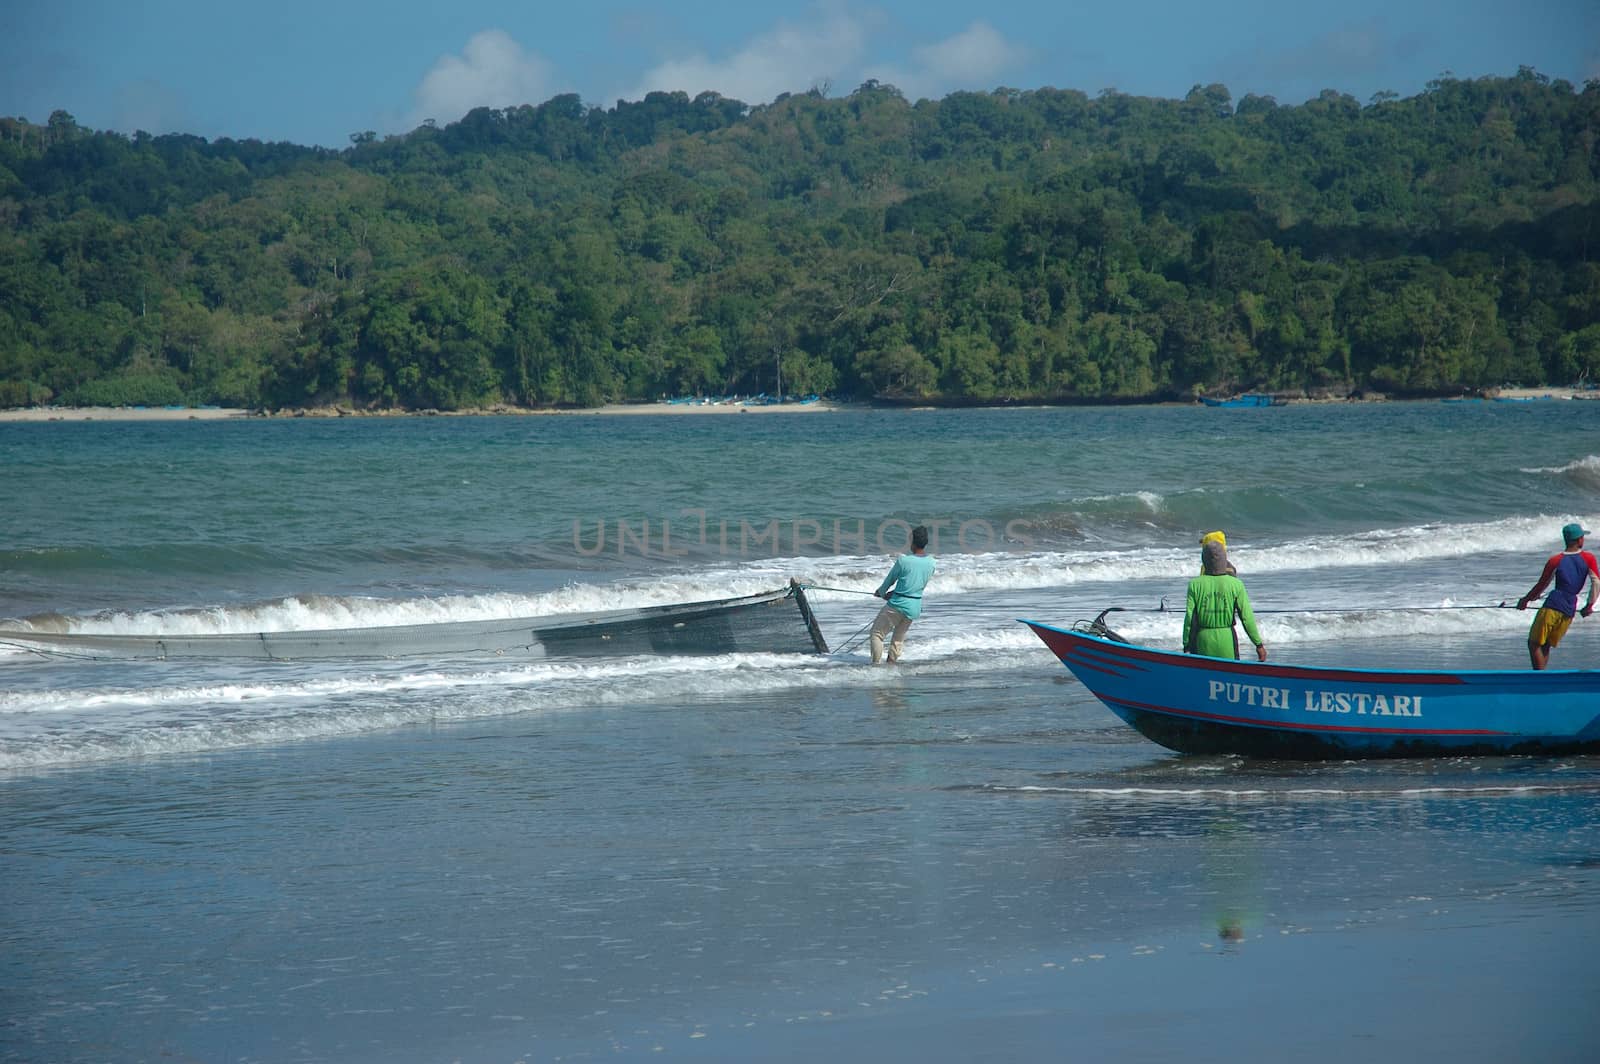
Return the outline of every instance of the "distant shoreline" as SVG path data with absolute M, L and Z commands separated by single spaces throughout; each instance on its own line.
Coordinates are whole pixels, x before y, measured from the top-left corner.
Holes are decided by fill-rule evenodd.
M 601 416 L 791 414 L 877 409 L 876 404 L 831 401 L 748 405 L 732 400 L 707 402 L 607 404 L 596 408 L 536 409 L 502 406 L 455 411 L 358 410 L 347 407 L 312 407 L 266 412 L 226 407 L 36 407 L 0 410 L 0 422 L 131 421 L 165 421 L 250 419 L 271 420 L 406 417 L 533 416 Z M 1563 388 L 1501 388 L 1489 396 L 1462 396 L 1461 399 L 1510 400 L 1600 400 L 1600 392 Z M 1053 406 L 1098 406 L 1094 403 L 1071 404 L 1022 401 L 1012 404 L 973 404 L 959 409 L 1008 409 Z M 1386 402 L 1388 398 L 1376 396 L 1360 398 L 1290 399 L 1280 405 Z M 882 408 L 907 410 L 941 408 L 935 399 L 923 405 L 912 403 L 886 405 Z M 1411 402 L 1436 402 L 1455 397 L 1440 397 L 1432 399 L 1392 400 Z M 1169 401 L 1128 405 L 1191 405 Z
M 133 421 L 214 420 L 251 416 L 245 409 L 212 407 L 184 408 L 72 407 L 32 407 L 0 410 L 0 421 L 27 422 L 104 420 Z
M 735 400 L 730 402 L 609 404 L 594 408 L 536 409 L 501 406 L 454 411 L 359 410 L 347 407 L 309 407 L 267 412 L 239 408 L 207 407 L 37 407 L 0 410 L 0 422 L 133 421 L 168 421 L 246 419 L 271 420 L 407 417 L 530 416 L 703 415 L 822 413 L 864 407 L 853 404 L 825 402 L 743 405 Z

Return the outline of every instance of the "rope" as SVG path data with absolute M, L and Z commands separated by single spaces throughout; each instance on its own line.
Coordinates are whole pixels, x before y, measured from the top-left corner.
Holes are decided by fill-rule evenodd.
M 1377 607 L 1360 607 L 1292 610 L 1288 609 L 1277 609 L 1255 610 L 1254 613 L 1279 614 L 1391 612 L 1436 611 L 1484 609 L 1516 609 L 1515 605 L 1505 602 L 1497 604 L 1467 604 L 1451 606 Z
M 1390 612 L 1440 611 L 1483 609 L 1517 609 L 1514 604 L 1503 601 L 1497 604 L 1469 604 L 1442 606 L 1313 608 L 1297 609 L 1253 609 L 1254 614 L 1317 614 L 1321 613 L 1336 614 Z M 1106 612 L 1175 613 L 1180 611 L 1168 607 L 1164 599 L 1158 607 L 1111 607 Z
M 1496 604 L 1469 604 L 1438 606 L 1318 608 L 1296 609 L 1254 609 L 1255 614 L 1287 614 L 1432 611 L 1484 609 L 1516 609 L 1515 603 L 1503 601 Z M 996 608 L 985 604 L 952 601 L 942 594 L 938 601 L 938 612 L 958 612 L 963 610 L 988 611 Z M 1164 598 L 1158 607 L 1112 607 L 1109 612 L 1143 612 L 1156 613 L 1177 612 L 1175 608 L 1168 607 Z M 876 597 L 875 593 L 806 583 L 801 583 L 803 589 L 870 596 Z
M 874 617 L 846 638 L 840 646 L 830 652 L 829 657 L 835 657 L 857 649 L 865 641 L 864 636 L 869 632 L 876 620 Z M 875 593 L 850 589 L 837 588 L 811 584 L 802 584 L 803 589 L 810 590 L 829 591 L 849 594 L 866 595 L 873 597 L 878 597 Z
M 875 622 L 876 616 L 850 635 L 838 646 L 829 653 L 829 657 L 835 657 L 854 650 L 864 642 L 863 638 Z M 808 591 L 813 590 L 878 597 L 875 593 L 851 589 L 838 588 L 806 583 L 802 583 L 798 585 Z
M 1496 604 L 1467 604 L 1448 606 L 1318 608 L 1304 609 L 1254 609 L 1256 615 L 1281 615 L 1336 614 L 1490 609 L 1516 609 L 1515 604 L 1504 601 Z M 952 602 L 942 596 L 937 606 L 937 613 L 960 613 L 966 611 L 991 612 L 995 607 L 975 603 Z M 829 656 L 841 655 L 857 648 L 874 622 L 870 621 L 844 640 Z M 1101 612 L 1100 617 L 1112 612 L 1157 613 L 1175 613 L 1180 611 L 1169 608 L 1164 597 L 1158 607 L 1111 607 Z M 877 597 L 875 593 L 806 583 L 800 583 L 800 587 L 811 590 Z
M 110 660 L 96 655 L 78 654 L 63 651 L 47 650 L 40 647 L 6 640 L 0 640 L 0 647 L 8 647 L 20 652 L 32 654 L 42 658 L 67 658 L 81 660 Z
M 1316 608 L 1296 609 L 1253 609 L 1256 614 L 1294 614 L 1434 611 L 1489 609 L 1516 609 L 1515 603 L 1504 601 L 1496 604 L 1469 604 L 1438 606 Z M 953 601 L 945 595 L 938 597 L 936 609 L 941 614 L 966 611 L 979 612 L 992 612 L 996 607 L 982 603 Z M 1112 607 L 1108 612 L 1174 613 L 1179 611 L 1167 605 L 1164 598 L 1158 607 Z M 877 596 L 872 592 L 810 584 L 800 584 L 803 589 L 861 595 Z
M 870 621 L 853 633 L 838 647 L 829 653 L 831 658 L 856 649 L 865 641 L 861 638 L 871 629 L 874 621 Z

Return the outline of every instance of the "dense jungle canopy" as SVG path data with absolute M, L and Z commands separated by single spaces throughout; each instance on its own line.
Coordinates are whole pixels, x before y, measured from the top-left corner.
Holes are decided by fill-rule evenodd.
M 275 408 L 328 404 L 409 409 L 568 405 L 690 394 L 829 392 L 978 401 L 1167 399 L 1240 389 L 1425 394 L 1505 384 L 1565 384 L 1600 375 L 1600 83 L 1575 87 L 1525 68 L 1509 78 L 1439 79 L 1411 99 L 1383 92 L 1365 105 L 1332 89 L 1299 106 L 1198 85 L 1182 101 L 1049 89 L 964 93 L 912 103 L 893 87 L 871 81 L 840 99 L 815 90 L 756 107 L 713 94 L 656 93 L 603 110 L 566 95 L 385 138 L 357 131 L 346 150 L 187 136 L 91 132 L 59 110 L 43 125 L 0 118 L 0 405 L 200 403 Z

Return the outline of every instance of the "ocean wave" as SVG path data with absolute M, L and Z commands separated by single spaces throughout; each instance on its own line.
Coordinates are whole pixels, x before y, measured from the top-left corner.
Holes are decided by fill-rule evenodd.
M 1574 518 L 1543 515 L 1477 523 L 1433 524 L 1374 530 L 1345 536 L 1308 538 L 1275 544 L 1254 544 L 1246 540 L 1230 540 L 1230 556 L 1246 575 L 1344 569 L 1379 569 L 1417 563 L 1521 551 L 1537 558 L 1559 538 L 1559 526 Z M 1186 580 L 1198 571 L 1197 546 L 1094 550 L 1072 550 L 943 555 L 938 558 L 937 588 L 943 593 L 1012 589 L 1066 588 L 1085 583 L 1118 583 L 1134 580 Z M 790 571 L 806 573 L 803 580 L 856 592 L 873 590 L 881 576 L 886 560 L 859 557 L 826 560 L 791 559 Z
M 66 687 L 0 691 L 0 766 L 37 762 L 42 757 L 125 756 L 131 749 L 123 731 L 137 731 L 143 751 L 195 749 L 392 727 L 410 721 L 407 706 L 422 697 L 429 719 L 666 700 L 682 697 L 740 697 L 794 688 L 873 686 L 909 672 L 944 675 L 1032 670 L 1052 673 L 1060 667 L 1028 628 L 1005 613 L 934 609 L 915 627 L 909 655 L 899 670 L 872 669 L 858 640 L 846 648 L 842 624 L 834 642 L 844 650 L 831 656 L 758 654 L 570 660 L 458 662 L 448 669 L 394 662 L 389 669 L 340 672 L 325 664 L 313 670 L 286 663 L 252 668 L 248 675 L 124 688 Z M 1507 658 L 1517 654 L 1528 615 L 1512 609 L 1462 610 L 1321 611 L 1263 615 L 1260 623 L 1273 646 L 1349 646 L 1351 641 L 1426 636 L 1473 641 L 1493 635 Z M 1181 616 L 1153 610 L 1114 614 L 1110 619 L 1119 633 L 1137 642 L 1174 650 Z M 38 732 L 42 722 L 79 719 L 94 723 L 75 741 L 49 755 L 54 740 L 19 745 L 7 739 L 6 731 Z M 148 733 L 137 723 L 147 715 L 163 723 Z M 375 701 L 385 708 L 371 714 L 350 705 Z M 61 730 L 53 723 L 45 728 L 51 736 Z M 448 698 L 426 697 L 442 690 Z
M 1166 497 L 1161 493 L 1144 490 L 1107 494 L 1098 494 L 1079 497 L 1071 500 L 1066 504 L 1068 508 L 1089 511 L 1099 510 L 1116 512 L 1131 509 L 1135 512 L 1159 513 L 1166 508 Z
M 138 757 L 191 754 L 245 746 L 349 735 L 434 722 L 573 710 L 602 705 L 660 704 L 682 699 L 739 701 L 803 689 L 892 690 L 906 678 L 1006 674 L 1064 678 L 1061 666 L 1018 617 L 1024 610 L 957 596 L 932 604 L 913 630 L 906 659 L 897 669 L 873 668 L 859 637 L 876 604 L 836 602 L 818 612 L 837 652 L 831 655 L 732 654 L 708 657 L 624 657 L 612 659 L 458 660 L 449 664 L 403 659 L 385 663 L 269 663 L 244 670 L 194 666 L 74 673 L 70 683 L 15 684 L 0 693 L 0 770 Z M 1503 608 L 1264 611 L 1259 618 L 1276 660 L 1359 664 L 1400 640 L 1431 640 L 1444 659 L 1518 667 L 1528 613 Z M 1151 609 L 1119 612 L 1108 618 L 1119 634 L 1146 645 L 1176 650 L 1181 613 Z M 1069 604 L 1039 619 L 1067 626 L 1080 617 Z M 7 663 L 22 678 L 33 665 Z M 1565 652 L 1579 653 L 1586 629 Z
M 810 587 L 818 605 L 861 600 L 877 587 L 891 560 L 886 556 L 849 555 L 820 558 L 788 557 L 639 574 L 596 583 L 573 582 L 549 591 L 442 594 L 391 598 L 309 593 L 249 604 L 108 612 L 85 615 L 41 614 L 0 623 L 0 627 L 58 633 L 133 635 L 202 635 L 401 626 L 545 617 L 734 597 L 783 588 L 794 577 Z M 1418 525 L 1275 543 L 1230 542 L 1231 555 L 1245 577 L 1322 571 L 1403 570 L 1407 565 L 1513 553 L 1530 554 L 1528 577 L 1569 516 L 1540 515 L 1477 523 Z M 1187 546 L 942 554 L 934 586 L 945 604 L 994 592 L 1065 592 L 1087 585 L 1125 585 L 1132 581 L 1165 582 L 1178 592 L 1197 569 L 1197 549 Z M 1594 516 L 1575 518 L 1592 525 Z
M 1525 468 L 1520 471 L 1532 475 L 1544 475 L 1558 477 L 1589 490 L 1600 491 L 1600 456 L 1590 455 L 1559 466 Z
M 544 593 L 456 594 L 389 599 L 364 596 L 307 594 L 240 606 L 213 606 L 145 611 L 116 611 L 83 616 L 44 614 L 19 618 L 5 625 L 15 630 L 71 634 L 130 635 L 208 635 L 387 627 L 505 620 L 673 604 L 703 598 L 726 598 L 769 591 L 784 585 L 773 578 L 753 575 L 711 581 L 677 578 L 598 585 L 575 585 Z
M 1586 781 L 1568 784 L 1450 785 L 1419 787 L 1372 786 L 1342 787 L 1183 787 L 1063 785 L 984 785 L 982 789 L 989 792 L 1034 795 L 1052 795 L 1093 800 L 1145 803 L 1196 802 L 1210 805 L 1220 800 L 1225 802 L 1342 801 L 1346 800 L 1451 798 L 1514 799 L 1551 795 L 1587 795 L 1600 791 L 1600 783 Z

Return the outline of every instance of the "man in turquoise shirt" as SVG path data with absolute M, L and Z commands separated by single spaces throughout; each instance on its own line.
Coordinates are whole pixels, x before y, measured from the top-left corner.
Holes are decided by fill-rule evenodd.
M 887 660 L 892 664 L 897 663 L 903 652 L 905 636 L 913 621 L 920 616 L 923 591 L 935 568 L 935 560 L 925 554 L 929 539 L 928 528 L 919 525 L 911 532 L 912 553 L 900 555 L 874 595 L 888 600 L 873 623 L 869 640 L 872 663 L 878 664 L 883 660 L 885 637 L 890 638 Z

